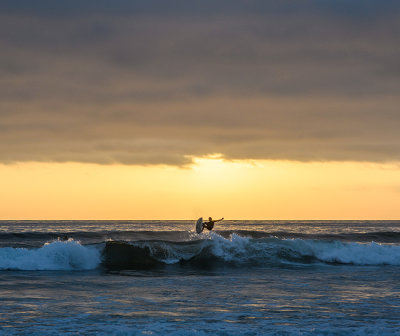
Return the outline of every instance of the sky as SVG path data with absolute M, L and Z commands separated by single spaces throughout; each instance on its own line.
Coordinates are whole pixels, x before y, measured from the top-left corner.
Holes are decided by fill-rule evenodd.
M 208 216 L 236 219 L 398 219 L 400 210 L 400 30 L 400 5 L 399 1 L 343 0 L 270 1 L 266 0 L 193 1 L 173 0 L 126 1 L 95 1 L 5 0 L 0 3 L 0 194 L 0 219 L 187 219 Z

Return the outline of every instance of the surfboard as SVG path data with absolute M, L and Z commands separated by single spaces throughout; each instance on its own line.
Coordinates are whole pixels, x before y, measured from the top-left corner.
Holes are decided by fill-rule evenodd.
M 198 234 L 202 232 L 203 230 L 203 218 L 201 217 L 197 220 L 196 225 L 196 231 Z

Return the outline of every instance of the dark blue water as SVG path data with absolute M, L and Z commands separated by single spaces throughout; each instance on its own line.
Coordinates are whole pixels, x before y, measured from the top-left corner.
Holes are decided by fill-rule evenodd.
M 193 221 L 70 221 L 48 222 L 26 221 L 1 221 L 0 226 L 0 333 L 6 335 L 52 335 L 56 334 L 81 335 L 400 335 L 400 221 L 225 221 L 218 224 L 214 231 L 199 235 L 193 232 Z

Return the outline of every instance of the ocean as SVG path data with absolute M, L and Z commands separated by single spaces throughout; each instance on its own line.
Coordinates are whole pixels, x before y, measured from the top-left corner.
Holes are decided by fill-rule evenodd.
M 317 335 L 400 335 L 400 221 L 224 221 L 216 223 L 215 230 L 198 235 L 194 231 L 195 220 L 189 221 L 0 221 L 0 335 Z

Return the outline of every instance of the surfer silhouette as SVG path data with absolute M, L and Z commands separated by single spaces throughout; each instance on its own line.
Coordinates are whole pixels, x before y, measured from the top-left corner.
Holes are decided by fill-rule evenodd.
M 215 222 L 221 221 L 225 218 L 222 218 L 217 220 L 213 220 L 212 217 L 209 217 L 208 220 L 208 222 L 204 222 L 203 225 L 203 229 L 206 228 L 211 231 L 213 229 Z

